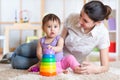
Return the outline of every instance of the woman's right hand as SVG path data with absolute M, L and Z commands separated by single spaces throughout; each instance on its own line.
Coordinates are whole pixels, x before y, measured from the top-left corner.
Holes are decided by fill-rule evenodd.
M 94 64 L 93 63 L 84 61 L 81 65 L 81 66 L 76 68 L 74 71 L 75 73 L 80 74 L 95 74 L 100 72 L 101 67 Z

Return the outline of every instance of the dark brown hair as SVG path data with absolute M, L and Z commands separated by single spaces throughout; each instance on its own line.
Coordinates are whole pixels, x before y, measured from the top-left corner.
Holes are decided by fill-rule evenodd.
M 59 17 L 54 14 L 48 14 L 44 16 L 42 22 L 42 29 L 46 22 L 47 22 L 51 20 L 54 21 L 58 21 L 59 25 L 61 25 L 61 21 L 60 21 Z
M 96 22 L 97 21 L 101 21 L 105 19 L 108 19 L 110 14 L 111 14 L 112 9 L 107 5 L 104 5 L 102 2 L 98 1 L 91 1 L 87 3 L 83 6 L 84 13 L 85 12 L 89 17 L 89 18 Z

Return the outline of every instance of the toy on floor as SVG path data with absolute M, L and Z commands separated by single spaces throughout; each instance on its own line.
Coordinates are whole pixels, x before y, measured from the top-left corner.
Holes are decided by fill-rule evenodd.
M 40 66 L 40 75 L 45 76 L 55 76 L 57 74 L 56 69 L 56 63 L 55 52 L 54 51 L 49 49 L 45 49 L 43 52 L 42 61 L 41 59 Z
M 31 71 L 32 72 L 39 72 L 39 68 L 40 67 L 36 66 L 32 68 Z

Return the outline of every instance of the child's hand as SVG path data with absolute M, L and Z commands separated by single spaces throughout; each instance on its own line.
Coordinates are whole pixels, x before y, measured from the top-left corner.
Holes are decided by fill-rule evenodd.
M 50 45 L 48 45 L 47 48 L 49 49 L 54 50 L 54 47 Z

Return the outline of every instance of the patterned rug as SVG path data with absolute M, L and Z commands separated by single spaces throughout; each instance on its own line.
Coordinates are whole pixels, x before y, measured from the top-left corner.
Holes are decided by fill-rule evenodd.
M 109 71 L 104 73 L 98 74 L 85 75 L 75 74 L 69 69 L 69 70 L 68 74 L 64 74 L 62 73 L 56 76 L 52 77 L 48 77 L 40 76 L 39 73 L 28 72 L 27 70 L 22 70 L 12 69 L 10 64 L 0 64 L 0 80 L 120 80 L 120 62 L 112 62 L 114 63 L 110 63 L 110 67 L 111 66 Z

